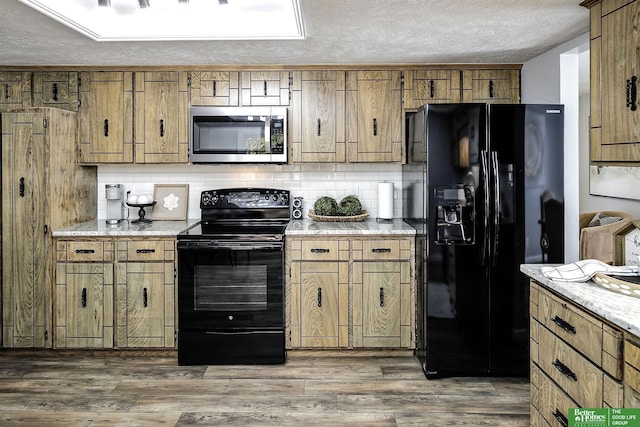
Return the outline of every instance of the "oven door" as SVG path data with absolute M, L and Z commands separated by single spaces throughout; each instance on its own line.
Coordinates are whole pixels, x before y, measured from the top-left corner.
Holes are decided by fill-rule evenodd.
M 178 241 L 178 296 L 179 330 L 227 331 L 248 330 L 284 330 L 284 300 L 283 296 L 284 280 L 284 242 L 188 241 Z

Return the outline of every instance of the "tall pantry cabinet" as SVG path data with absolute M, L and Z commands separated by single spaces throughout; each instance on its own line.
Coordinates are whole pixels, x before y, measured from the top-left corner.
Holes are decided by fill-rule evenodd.
M 77 113 L 50 108 L 6 110 L 0 114 L 2 157 L 2 347 L 51 347 L 53 282 L 55 254 L 50 230 L 65 227 L 95 218 L 96 204 L 97 169 L 93 167 L 78 167 L 76 141 Z

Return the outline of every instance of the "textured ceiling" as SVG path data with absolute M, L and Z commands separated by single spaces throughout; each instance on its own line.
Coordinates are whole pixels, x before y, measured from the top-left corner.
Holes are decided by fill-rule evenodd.
M 579 0 L 300 0 L 306 35 L 306 40 L 249 41 L 96 42 L 14 0 L 0 0 L 0 66 L 29 65 L 60 66 L 234 65 L 393 64 L 477 63 L 522 63 L 552 48 L 588 31 L 588 10 L 579 5 Z

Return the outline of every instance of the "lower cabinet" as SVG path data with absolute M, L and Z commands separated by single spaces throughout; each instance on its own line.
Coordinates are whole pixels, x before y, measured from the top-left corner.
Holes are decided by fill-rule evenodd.
M 566 299 L 546 289 L 543 285 L 532 280 L 530 289 L 531 399 L 531 426 L 568 426 L 569 408 L 609 408 L 638 407 L 640 368 L 640 346 L 625 336 L 624 332 Z
M 415 292 L 411 259 L 413 252 L 414 237 L 365 239 L 339 236 L 330 239 L 307 237 L 303 239 L 296 236 L 287 239 L 287 262 L 289 275 L 286 282 L 286 326 L 288 333 L 287 348 L 414 348 Z
M 175 239 L 135 240 L 118 238 L 98 240 L 58 240 L 57 245 L 58 259 L 56 272 L 55 329 L 54 346 L 60 348 L 174 348 L 175 341 Z

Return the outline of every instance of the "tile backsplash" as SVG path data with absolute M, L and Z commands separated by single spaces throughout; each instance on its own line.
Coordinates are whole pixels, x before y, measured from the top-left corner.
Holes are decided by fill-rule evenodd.
M 372 218 L 376 218 L 378 205 L 377 184 L 384 181 L 394 182 L 394 217 L 402 218 L 401 188 L 402 172 L 401 165 L 391 164 L 345 164 L 259 165 L 237 165 L 98 165 L 98 190 L 97 199 L 98 209 L 97 218 L 106 218 L 105 184 L 123 184 L 126 191 L 132 194 L 153 194 L 154 184 L 189 184 L 188 218 L 200 218 L 199 198 L 201 191 L 220 188 L 251 187 L 273 188 L 289 190 L 292 197 L 302 197 L 304 216 L 306 219 L 308 210 L 313 208 L 313 204 L 318 197 L 326 195 L 334 197 L 338 200 L 347 195 L 356 195 Z M 138 209 L 131 209 L 130 218 L 136 217 Z

